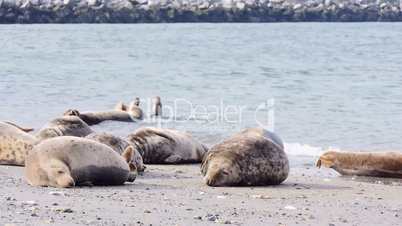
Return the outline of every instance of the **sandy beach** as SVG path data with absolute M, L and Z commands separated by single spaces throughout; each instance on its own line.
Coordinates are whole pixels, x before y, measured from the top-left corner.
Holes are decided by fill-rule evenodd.
M 2 204 L 0 208 L 0 225 L 169 225 L 217 225 L 222 224 L 237 225 L 401 225 L 402 221 L 402 180 L 392 179 L 341 177 L 335 172 L 329 169 L 319 169 L 309 166 L 298 168 L 292 168 L 289 177 L 282 185 L 273 187 L 223 187 L 215 188 L 206 186 L 203 182 L 199 170 L 199 165 L 149 165 L 143 176 L 139 176 L 134 183 L 116 187 L 87 187 L 67 189 L 32 187 L 25 182 L 22 167 L 0 166 L 0 199 Z

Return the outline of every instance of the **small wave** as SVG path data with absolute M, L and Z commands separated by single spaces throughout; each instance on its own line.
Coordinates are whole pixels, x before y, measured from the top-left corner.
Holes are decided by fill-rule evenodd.
M 286 143 L 284 144 L 285 148 L 285 152 L 289 155 L 298 156 L 309 156 L 316 157 L 321 155 L 324 151 L 328 150 L 328 148 L 318 147 L 312 146 L 307 144 L 293 143 Z M 336 150 L 336 148 L 330 147 L 332 150 Z

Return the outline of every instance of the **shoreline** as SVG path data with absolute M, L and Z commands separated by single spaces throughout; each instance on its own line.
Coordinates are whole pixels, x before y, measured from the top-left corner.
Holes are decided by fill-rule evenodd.
M 402 186 L 402 180 L 397 179 L 342 177 L 332 170 L 309 167 L 291 168 L 289 177 L 282 185 L 263 187 L 208 187 L 203 183 L 199 170 L 199 164 L 194 165 L 149 165 L 143 176 L 139 176 L 134 183 L 116 187 L 86 187 L 67 189 L 32 187 L 25 182 L 22 175 L 23 167 L 0 166 L 0 188 L 2 192 L 0 199 L 4 202 L 0 207 L 0 224 L 23 225 L 145 225 L 258 225 L 399 225 L 402 219 L 402 198 L 399 194 Z
M 6 24 L 57 23 L 234 23 L 298 22 L 402 22 L 402 4 L 391 0 L 381 1 L 352 1 L 344 2 L 336 0 L 313 1 L 257 0 L 224 0 L 213 2 L 204 0 L 200 1 L 160 0 L 156 1 L 150 0 L 84 0 L 74 1 L 70 0 L 58 1 L 47 1 L 39 2 L 35 0 L 0 0 L 0 24 Z

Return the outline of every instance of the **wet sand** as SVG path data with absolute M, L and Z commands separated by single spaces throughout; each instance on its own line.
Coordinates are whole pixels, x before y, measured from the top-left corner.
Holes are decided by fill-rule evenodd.
M 153 165 L 148 167 L 144 175 L 138 177 L 135 183 L 117 187 L 88 187 L 68 189 L 34 187 L 28 186 L 23 177 L 23 167 L 0 166 L 0 225 L 168 225 L 217 225 L 221 224 L 236 225 L 402 225 L 402 180 L 366 178 L 340 177 L 337 173 L 329 169 L 318 169 L 307 166 L 300 168 L 292 168 L 289 178 L 282 185 L 274 187 L 260 187 L 214 188 L 206 186 L 202 181 L 198 165 L 187 165 L 171 166 Z

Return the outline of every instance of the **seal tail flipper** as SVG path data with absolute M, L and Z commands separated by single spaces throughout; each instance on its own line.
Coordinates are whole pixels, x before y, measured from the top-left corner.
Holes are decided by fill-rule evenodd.
M 23 131 L 28 133 L 34 131 L 34 129 L 32 128 L 27 128 L 21 127 L 15 124 L 16 123 L 8 122 L 4 122 L 15 127 Z

